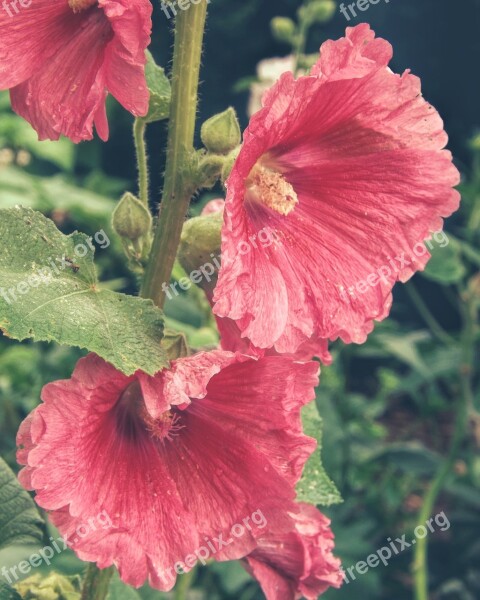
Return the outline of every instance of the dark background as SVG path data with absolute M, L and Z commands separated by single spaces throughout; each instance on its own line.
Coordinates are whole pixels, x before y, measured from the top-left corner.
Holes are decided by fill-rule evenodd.
M 376 34 L 390 41 L 395 49 L 391 68 L 397 72 L 409 69 L 422 79 L 424 96 L 437 108 L 444 119 L 450 138 L 450 146 L 458 162 L 465 163 L 470 159 L 465 141 L 480 124 L 479 100 L 480 96 L 480 0 L 391 0 L 388 4 L 382 0 L 348 23 L 339 10 L 329 24 L 317 28 L 311 38 L 308 51 L 315 52 L 325 39 L 335 39 L 344 35 L 345 27 L 363 22 L 370 23 Z M 212 0 L 206 38 L 199 113 L 199 119 L 203 120 L 233 104 L 237 110 L 244 128 L 248 122 L 246 111 L 248 92 L 237 92 L 233 89 L 239 80 L 255 75 L 257 63 L 264 58 L 285 55 L 290 50 L 286 45 L 275 42 L 270 32 L 269 23 L 274 16 L 293 16 L 301 3 L 297 0 Z M 118 126 L 118 119 L 112 120 L 112 135 L 110 141 L 101 147 L 104 168 L 109 174 L 134 179 L 135 173 L 131 159 L 131 150 L 129 128 Z M 155 35 L 152 45 L 152 51 L 158 63 L 168 68 L 172 45 L 171 24 L 155 2 Z M 164 123 L 150 129 L 149 140 L 152 155 L 158 156 L 164 146 Z M 153 184 L 159 187 L 161 169 L 152 168 Z M 83 146 L 85 153 L 92 144 Z M 122 111 L 123 120 L 129 117 Z

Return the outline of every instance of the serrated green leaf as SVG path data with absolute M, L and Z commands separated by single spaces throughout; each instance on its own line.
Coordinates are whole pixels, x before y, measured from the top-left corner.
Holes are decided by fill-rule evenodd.
M 43 521 L 30 496 L 21 486 L 13 472 L 0 457 L 0 550 L 10 546 L 36 544 L 43 541 L 44 536 Z
M 302 418 L 305 434 L 316 439 L 318 443 L 318 447 L 306 464 L 303 475 L 300 481 L 297 485 L 297 497 L 298 501 L 311 503 L 317 505 L 328 506 L 342 502 L 342 499 L 335 485 L 328 476 L 323 466 L 321 458 L 322 436 L 322 429 L 323 423 L 314 402 L 310 402 L 302 411 Z
M 143 119 L 148 123 L 164 120 L 168 118 L 170 113 L 171 95 L 171 86 L 163 68 L 159 67 L 155 62 L 151 54 L 148 50 L 146 51 L 147 61 L 145 71 L 146 80 L 150 95 L 149 110 L 147 114 Z
M 17 208 L 0 210 L 0 327 L 6 335 L 21 341 L 28 338 L 38 341 L 52 341 L 86 349 L 97 354 L 129 376 L 139 369 L 153 375 L 169 364 L 160 344 L 163 334 L 163 314 L 150 300 L 121 294 L 99 287 L 93 260 L 95 244 L 84 234 L 76 232 L 68 236 L 63 235 L 49 219 L 31 209 Z
M 422 274 L 429 279 L 442 284 L 449 284 L 458 283 L 465 276 L 466 270 L 462 260 L 461 247 L 454 239 L 450 238 L 449 244 L 443 247 L 438 246 L 434 246 L 431 251 L 431 258 Z
M 22 600 L 21 596 L 13 589 L 8 585 L 2 581 L 0 579 L 0 599 L 3 600 Z

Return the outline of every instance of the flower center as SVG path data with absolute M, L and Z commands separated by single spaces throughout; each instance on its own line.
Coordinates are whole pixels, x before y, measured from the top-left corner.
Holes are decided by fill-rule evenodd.
M 68 0 L 69 7 L 74 11 L 72 12 L 77 13 L 85 10 L 96 4 L 97 4 L 97 0 Z
M 180 422 L 181 420 L 180 415 L 172 410 L 166 411 L 156 419 L 151 416 L 145 408 L 141 415 L 146 428 L 152 437 L 164 443 L 166 440 L 171 441 L 174 437 L 178 435 L 179 431 L 185 427 Z
M 165 412 L 155 419 L 147 410 L 139 382 L 135 381 L 124 390 L 119 399 L 116 410 L 117 424 L 122 434 L 131 439 L 136 440 L 142 437 L 147 432 L 155 439 L 165 443 L 166 440 L 171 441 L 184 426 L 181 422 L 181 413 L 178 409 L 174 408 Z
M 282 174 L 268 167 L 257 164 L 252 170 L 247 180 L 247 184 L 254 196 L 266 206 L 284 216 L 288 215 L 295 207 L 299 200 L 297 195 L 293 187 L 285 178 Z

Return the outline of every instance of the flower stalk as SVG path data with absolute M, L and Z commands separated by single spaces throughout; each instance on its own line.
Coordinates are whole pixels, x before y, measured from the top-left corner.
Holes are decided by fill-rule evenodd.
M 462 442 L 465 436 L 466 427 L 468 422 L 468 407 L 473 403 L 472 376 L 474 369 L 476 332 L 475 327 L 475 307 L 469 298 L 464 296 L 465 301 L 462 305 L 463 321 L 462 348 L 463 362 L 460 374 L 461 393 L 455 409 L 456 415 L 453 435 L 449 451 L 447 456 L 441 465 L 425 496 L 418 518 L 418 526 L 423 525 L 430 517 L 434 510 L 437 499 L 443 488 L 448 477 L 452 471 Z M 418 540 L 414 550 L 414 559 L 412 568 L 414 580 L 414 600 L 429 600 L 428 579 L 428 544 L 427 537 Z
M 136 118 L 134 124 L 133 130 L 138 172 L 139 198 L 148 209 L 149 201 L 149 181 L 148 164 L 145 138 L 146 126 L 147 122 L 143 119 Z
M 208 0 L 202 0 L 197 4 L 192 4 L 188 10 L 179 12 L 176 20 L 172 80 L 172 96 L 167 149 L 167 160 L 163 194 L 159 220 L 141 292 L 143 297 L 151 298 L 158 306 L 163 307 L 166 298 L 161 284 L 169 282 L 181 236 L 182 228 L 191 198 L 196 189 L 192 168 L 193 147 L 195 129 L 200 68 Z
M 93 563 L 88 566 L 83 585 L 82 591 L 81 600 L 103 600 L 107 597 L 110 581 L 114 572 L 114 568 L 112 567 L 102 570 L 98 569 L 98 567 Z

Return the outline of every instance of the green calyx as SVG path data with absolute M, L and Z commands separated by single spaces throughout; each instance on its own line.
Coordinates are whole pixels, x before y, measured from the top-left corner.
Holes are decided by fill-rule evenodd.
M 222 214 L 215 214 L 206 216 L 195 217 L 187 221 L 183 227 L 178 256 L 179 261 L 186 273 L 190 275 L 190 279 L 206 291 L 212 291 L 217 281 L 221 249 L 221 231 L 223 219 Z
M 215 154 L 226 155 L 240 145 L 241 141 L 241 132 L 240 125 L 235 110 L 230 107 L 225 111 L 214 116 L 209 119 L 202 125 L 201 132 L 201 139 L 206 149 L 211 153 Z
M 125 252 L 129 258 L 140 263 L 147 257 L 151 246 L 152 228 L 152 217 L 148 208 L 137 198 L 129 192 L 126 192 L 114 210 L 112 217 L 112 226 L 121 239 Z

